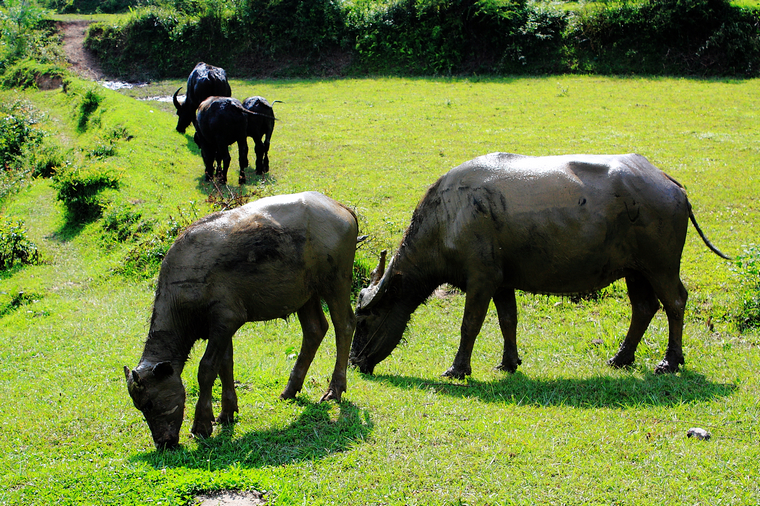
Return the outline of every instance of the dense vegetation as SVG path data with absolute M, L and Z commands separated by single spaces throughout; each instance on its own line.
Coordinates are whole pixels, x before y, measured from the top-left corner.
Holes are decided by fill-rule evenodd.
M 180 2 L 170 7 L 158 3 L 134 10 L 120 21 L 92 26 L 86 44 L 98 54 L 111 74 L 145 78 L 182 75 L 198 60 L 212 61 L 239 75 L 285 76 L 383 73 L 415 75 L 575 73 L 696 75 L 705 76 L 756 76 L 760 70 L 760 14 L 755 10 L 731 6 L 727 0 L 651 0 L 639 3 L 605 4 L 575 11 L 555 9 L 544 3 L 528 3 L 523 0 L 357 0 L 342 2 L 331 0 L 250 0 L 239 2 L 216 1 Z

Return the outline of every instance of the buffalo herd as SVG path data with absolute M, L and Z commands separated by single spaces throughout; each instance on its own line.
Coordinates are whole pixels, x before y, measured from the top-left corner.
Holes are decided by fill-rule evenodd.
M 344 205 L 316 192 L 265 198 L 239 208 L 210 215 L 189 226 L 169 249 L 160 268 L 149 331 L 142 356 L 135 369 L 124 368 L 129 394 L 148 423 L 157 449 L 178 446 L 186 393 L 180 376 L 193 344 L 200 339 L 208 343 L 198 370 L 199 394 L 191 433 L 202 438 L 211 435 L 213 422 L 230 423 L 238 409 L 233 377 L 233 335 L 245 322 L 270 320 L 297 314 L 304 335 L 301 349 L 281 398 L 290 400 L 301 390 L 307 370 L 328 328 L 321 301 L 326 302 L 335 331 L 337 353 L 332 379 L 322 400 L 339 400 L 346 389 L 346 369 L 349 362 L 367 375 L 398 346 L 413 312 L 442 284 L 449 284 L 465 292 L 459 349 L 444 376 L 460 379 L 472 374 L 470 357 L 491 301 L 495 306 L 504 343 L 499 369 L 513 373 L 521 363 L 517 347 L 517 308 L 515 291 L 559 295 L 589 293 L 624 277 L 632 309 L 630 325 L 617 354 L 608 361 L 615 368 L 633 364 L 636 348 L 661 304 L 667 315 L 669 334 L 666 352 L 654 373 L 675 373 L 684 362 L 682 339 L 687 292 L 678 274 L 689 221 L 711 252 L 727 259 L 701 231 L 683 186 L 638 154 L 602 155 L 528 156 L 494 152 L 458 165 L 432 184 L 419 202 L 399 246 L 387 265 L 385 252 L 352 311 L 350 300 L 358 226 L 355 214 Z M 188 96 L 182 104 L 174 95 L 181 132 L 193 122 L 208 177 L 225 180 L 230 158 L 226 147 L 238 141 L 240 154 L 240 183 L 244 182 L 248 135 L 256 140 L 256 174 L 268 171 L 268 149 L 275 118 L 270 103 L 258 96 L 241 102 L 231 97 L 224 70 L 199 62 L 188 79 Z M 217 418 L 212 415 L 211 388 L 218 375 L 222 384 L 221 412 Z
M 205 168 L 205 180 L 210 181 L 215 178 L 222 183 L 227 183 L 227 173 L 231 159 L 228 148 L 231 144 L 238 143 L 240 170 L 238 184 L 246 184 L 245 168 L 249 167 L 247 137 L 252 137 L 255 143 L 256 165 L 256 175 L 262 175 L 270 170 L 268 152 L 275 123 L 273 108 L 265 98 L 258 96 L 250 97 L 242 102 L 231 97 L 231 88 L 227 80 L 226 72 L 222 68 L 199 62 L 188 76 L 186 98 L 181 103 L 178 97 L 179 89 L 173 94 L 173 101 L 178 118 L 177 131 L 183 134 L 192 122 L 195 129 L 194 140 L 200 149 Z

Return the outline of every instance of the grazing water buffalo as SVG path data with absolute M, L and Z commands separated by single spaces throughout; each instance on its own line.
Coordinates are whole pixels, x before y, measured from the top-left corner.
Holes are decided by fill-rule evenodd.
M 608 363 L 618 368 L 633 363 L 637 345 L 662 302 L 669 321 L 669 340 L 665 356 L 654 372 L 676 372 L 683 363 L 682 332 L 687 293 L 679 277 L 680 261 L 690 218 L 705 244 L 718 255 L 728 258 L 709 243 L 697 224 L 683 187 L 639 155 L 581 155 L 537 157 L 495 153 L 476 158 L 451 170 L 430 187 L 418 205 L 399 248 L 385 270 L 383 256 L 369 287 L 361 291 L 356 311 L 357 322 L 350 360 L 367 374 L 398 345 L 412 312 L 440 285 L 447 282 L 466 292 L 460 345 L 452 366 L 443 375 L 460 379 L 471 374 L 470 361 L 474 343 L 493 298 L 504 340 L 504 352 L 499 368 L 513 373 L 521 362 L 516 345 L 517 313 L 514 289 L 535 293 L 576 294 L 597 290 L 624 276 L 633 310 L 630 328 L 618 352 Z
M 257 96 L 247 98 L 243 102 L 243 107 L 248 110 L 257 114 L 257 116 L 249 117 L 248 120 L 247 135 L 253 138 L 255 143 L 256 163 L 255 171 L 257 175 L 261 175 L 269 171 L 269 160 L 268 153 L 272 134 L 275 124 L 275 118 L 273 108 L 265 98 Z
M 337 202 L 316 192 L 266 198 L 229 211 L 214 213 L 194 223 L 172 245 L 161 265 L 148 336 L 141 359 L 135 369 L 124 368 L 128 390 L 134 404 L 144 415 L 157 448 L 176 447 L 183 418 L 185 395 L 181 374 L 191 349 L 197 340 L 206 339 L 208 343 L 198 369 L 199 394 L 192 433 L 204 437 L 212 434 L 212 386 L 218 374 L 222 384 L 221 412 L 215 421 L 223 423 L 232 421 L 238 406 L 233 380 L 233 334 L 245 323 L 283 318 L 293 313 L 298 315 L 303 334 L 302 347 L 281 398 L 290 400 L 301 390 L 307 371 L 328 327 L 320 302 L 324 300 L 328 306 L 336 337 L 337 358 L 329 387 L 322 400 L 339 399 L 346 388 L 346 369 L 355 319 L 350 302 L 352 271 L 357 239 L 357 219 L 351 211 Z
M 195 121 L 197 108 L 207 98 L 211 96 L 222 96 L 227 97 L 231 96 L 231 90 L 224 69 L 207 64 L 203 62 L 199 62 L 190 74 L 187 81 L 187 91 L 185 100 L 181 104 L 177 97 L 181 87 L 173 94 L 173 102 L 177 111 L 178 121 L 176 129 L 179 133 L 184 133 L 189 125 Z
M 252 132 L 256 134 L 263 128 L 259 125 L 264 121 L 274 122 L 274 116 L 263 112 L 247 110 L 240 101 L 234 98 L 213 96 L 208 98 L 201 103 L 197 111 L 195 142 L 200 148 L 205 167 L 205 175 L 207 182 L 214 178 L 214 163 L 216 162 L 216 176 L 224 184 L 227 180 L 227 174 L 231 159 L 228 149 L 229 145 L 237 142 L 238 148 L 240 170 L 238 184 L 246 183 L 245 168 L 249 166 L 247 138 Z M 260 134 L 256 143 L 257 157 L 257 174 L 261 174 L 259 170 L 259 146 L 261 139 Z M 268 150 L 270 130 L 266 144 Z M 261 154 L 265 155 L 262 148 Z

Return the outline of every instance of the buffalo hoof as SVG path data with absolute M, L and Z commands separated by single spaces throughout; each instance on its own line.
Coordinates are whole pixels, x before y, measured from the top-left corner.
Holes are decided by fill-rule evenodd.
M 242 185 L 246 184 L 246 176 L 244 175 L 240 175 L 238 181 L 238 185 Z
M 203 179 L 207 182 L 211 182 L 213 179 L 213 175 L 208 173 L 205 173 L 205 178 Z
M 452 366 L 443 373 L 441 377 L 444 377 L 461 380 L 465 379 L 466 375 L 471 375 L 471 368 L 463 369 L 459 369 Z
M 255 172 L 256 175 L 258 176 L 262 176 L 264 175 L 264 171 L 262 170 L 257 169 Z
M 612 367 L 620 369 L 630 367 L 634 363 L 634 359 L 623 358 L 622 359 L 619 354 L 608 360 L 607 364 Z
M 679 371 L 680 364 L 684 364 L 683 359 L 671 361 L 667 359 L 664 359 L 655 367 L 654 372 L 656 374 L 675 373 Z
M 234 412 L 227 413 L 225 412 L 221 412 L 215 421 L 218 424 L 224 424 L 222 425 L 230 424 L 234 423 Z
M 201 438 L 208 438 L 212 434 L 213 430 L 213 425 L 210 420 L 204 422 L 200 422 L 196 420 L 193 425 L 191 429 L 191 433 L 196 437 Z
M 515 373 L 519 365 L 523 364 L 522 363 L 521 359 L 518 358 L 515 362 L 511 363 L 505 363 L 503 362 L 495 367 L 496 370 L 502 371 L 510 373 Z
M 333 400 L 339 403 L 341 400 L 341 393 L 339 390 L 335 390 L 331 388 L 320 398 L 320 402 L 324 402 L 326 401 Z
M 290 400 L 295 399 L 296 395 L 299 392 L 289 386 L 279 395 L 280 400 Z

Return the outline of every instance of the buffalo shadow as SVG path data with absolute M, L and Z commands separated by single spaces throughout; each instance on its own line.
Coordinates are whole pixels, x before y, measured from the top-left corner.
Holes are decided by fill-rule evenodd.
M 429 391 L 433 389 L 436 393 L 461 398 L 475 398 L 484 402 L 534 406 L 565 406 L 581 408 L 627 408 L 639 406 L 673 406 L 685 403 L 706 401 L 729 396 L 737 389 L 737 385 L 711 382 L 704 375 L 688 370 L 675 374 L 657 375 L 646 371 L 642 377 L 627 376 L 621 377 L 599 376 L 584 378 L 531 378 L 519 371 L 503 378 L 491 381 L 481 381 L 470 377 L 464 382 L 442 379 L 435 380 L 409 376 L 362 374 L 363 379 L 399 388 Z
M 212 470 L 224 470 L 233 465 L 248 468 L 275 466 L 322 459 L 332 454 L 349 450 L 357 442 L 361 442 L 372 432 L 374 425 L 367 411 L 362 411 L 352 403 L 344 401 L 338 404 L 340 411 L 337 420 L 332 420 L 330 414 L 331 408 L 330 403 L 315 403 L 298 399 L 293 402 L 305 407 L 299 418 L 286 427 L 250 431 L 236 438 L 236 422 L 225 425 L 216 425 L 212 437 L 199 440 L 195 449 L 182 445 L 177 449 L 165 451 L 156 450 L 134 456 L 133 460 L 146 463 L 157 469 L 174 468 Z M 248 416 L 256 416 L 255 411 L 250 411 Z

